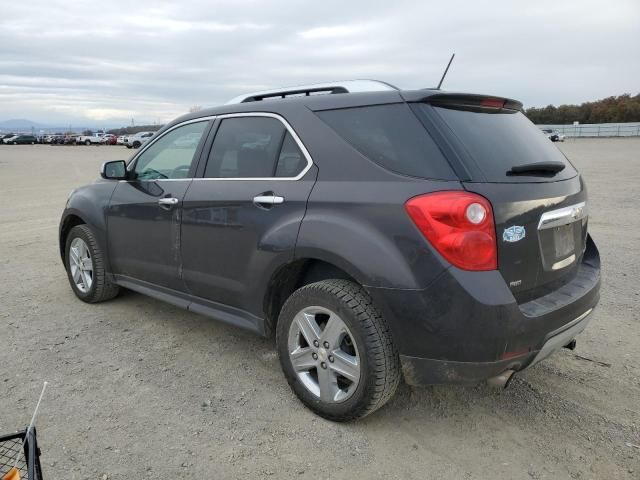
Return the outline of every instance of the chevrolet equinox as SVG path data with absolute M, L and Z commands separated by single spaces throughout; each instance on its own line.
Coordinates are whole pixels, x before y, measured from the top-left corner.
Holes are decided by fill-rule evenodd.
M 587 230 L 588 206 L 586 186 L 573 164 L 523 115 L 521 103 L 506 98 L 429 89 L 406 91 L 374 80 L 355 80 L 246 94 L 222 106 L 185 115 L 166 125 L 128 161 L 105 162 L 99 181 L 71 192 L 59 228 L 60 253 L 74 294 L 89 304 L 114 298 L 123 287 L 266 336 L 274 336 L 283 372 L 293 391 L 308 408 L 328 419 L 342 421 L 363 417 L 381 407 L 393 394 L 402 376 L 409 385 L 448 383 L 471 384 L 486 381 L 505 387 L 513 374 L 539 362 L 560 347 L 575 347 L 575 336 L 583 331 L 599 298 L 600 266 L 599 253 Z

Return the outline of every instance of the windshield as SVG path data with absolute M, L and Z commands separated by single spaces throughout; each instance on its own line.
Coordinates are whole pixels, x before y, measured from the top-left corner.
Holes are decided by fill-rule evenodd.
M 436 112 L 436 117 L 448 127 L 447 133 L 454 138 L 459 150 L 464 150 L 462 158 L 473 160 L 488 182 L 533 182 L 562 180 L 574 177 L 577 173 L 559 149 L 544 135 L 540 135 L 540 130 L 519 111 L 503 110 L 496 112 L 474 111 L 432 106 L 421 103 L 421 109 L 431 109 Z M 507 174 L 515 166 L 542 162 L 560 162 L 565 165 L 564 169 L 553 176 L 541 177 L 534 174 L 515 177 Z

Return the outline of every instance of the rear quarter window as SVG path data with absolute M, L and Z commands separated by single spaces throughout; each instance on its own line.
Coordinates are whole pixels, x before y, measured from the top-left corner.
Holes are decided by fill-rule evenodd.
M 370 160 L 387 169 L 400 174 L 416 177 L 446 180 L 457 180 L 457 177 L 435 142 L 408 106 L 403 103 L 320 111 L 314 112 L 339 135 L 354 148 Z

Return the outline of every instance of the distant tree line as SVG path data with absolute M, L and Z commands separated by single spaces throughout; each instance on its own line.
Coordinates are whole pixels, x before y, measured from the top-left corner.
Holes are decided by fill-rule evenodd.
M 122 127 L 120 128 L 108 130 L 107 133 L 118 135 L 118 136 L 128 134 L 133 134 L 144 131 L 156 131 L 160 129 L 163 125 L 138 125 L 136 126 Z
M 579 105 L 562 105 L 558 107 L 551 105 L 540 108 L 533 107 L 525 110 L 526 115 L 534 124 L 573 124 L 574 120 L 583 123 L 609 123 L 640 122 L 640 94 L 634 96 L 625 94 L 618 96 L 614 96 L 592 102 L 586 102 Z

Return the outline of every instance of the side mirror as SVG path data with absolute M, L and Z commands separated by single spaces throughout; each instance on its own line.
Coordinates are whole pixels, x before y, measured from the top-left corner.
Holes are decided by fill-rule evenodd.
M 101 178 L 108 179 L 123 180 L 127 178 L 126 164 L 124 160 L 116 160 L 114 161 L 103 162 L 100 171 Z

